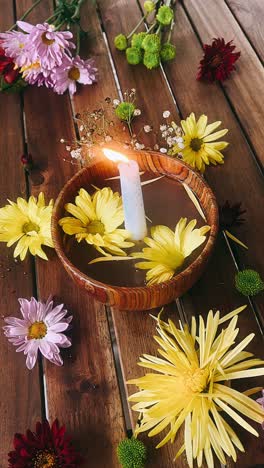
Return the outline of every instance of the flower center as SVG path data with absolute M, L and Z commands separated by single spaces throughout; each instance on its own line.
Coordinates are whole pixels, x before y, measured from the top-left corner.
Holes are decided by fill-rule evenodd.
M 185 372 L 184 373 L 183 375 L 184 383 L 186 390 L 195 393 L 201 393 L 204 389 L 206 387 L 209 374 L 208 370 L 206 369 L 202 369 L 198 368 L 194 370 L 189 370 Z
M 215 68 L 219 66 L 221 64 L 222 60 L 222 58 L 220 54 L 218 54 L 212 59 L 211 64 L 211 66 Z
M 104 224 L 101 222 L 97 220 L 95 220 L 91 222 L 87 225 L 87 232 L 93 234 L 104 234 L 105 230 Z
M 30 232 L 34 232 L 38 233 L 40 229 L 38 225 L 37 224 L 30 221 L 29 222 L 24 224 L 22 230 L 25 234 L 28 234 Z
M 39 451 L 36 456 L 34 460 L 34 468 L 56 468 L 56 455 L 48 450 L 43 450 L 45 451 Z
M 53 39 L 48 39 L 45 32 L 41 35 L 42 42 L 44 43 L 44 44 L 49 46 L 53 44 L 56 41 Z
M 19 43 L 19 48 L 22 49 L 24 48 L 24 43 Z
M 192 139 L 191 139 L 190 143 L 190 147 L 191 147 L 193 151 L 198 152 L 200 150 L 203 143 L 203 140 L 199 138 L 194 138 Z
M 28 334 L 27 338 L 30 339 L 40 339 L 44 338 L 47 333 L 47 327 L 43 321 L 36 321 L 30 326 L 28 330 Z M 52 465 L 46 465 L 49 466 L 54 466 Z M 41 465 L 36 465 L 39 466 L 43 466 Z
M 68 74 L 68 78 L 72 80 L 77 81 L 80 77 L 80 73 L 79 68 L 75 67 L 73 67 L 69 70 Z

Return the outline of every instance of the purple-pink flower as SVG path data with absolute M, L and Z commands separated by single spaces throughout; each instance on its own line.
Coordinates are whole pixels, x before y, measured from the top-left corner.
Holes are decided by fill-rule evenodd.
M 32 25 L 29 23 L 21 21 L 16 21 L 19 28 L 28 33 L 28 39 L 26 49 L 31 57 L 31 62 L 35 62 L 40 61 L 42 67 L 46 69 L 50 70 L 59 65 L 61 65 L 66 52 L 71 48 L 75 48 L 75 44 L 69 41 L 73 37 L 71 31 L 54 31 L 54 26 L 47 23 Z
M 264 389 L 262 389 L 262 397 L 256 400 L 262 407 L 264 410 Z M 262 427 L 264 430 L 264 422 L 263 420 Z
M 19 299 L 21 313 L 23 318 L 9 317 L 4 319 L 7 325 L 3 327 L 5 335 L 14 346 L 18 346 L 17 352 L 23 351 L 26 356 L 26 366 L 31 370 L 35 365 L 39 351 L 51 362 L 59 366 L 63 364 L 59 348 L 66 348 L 71 346 L 71 341 L 63 332 L 67 330 L 72 319 L 72 316 L 66 317 L 67 311 L 64 307 L 64 303 L 53 307 L 53 302 L 50 297 L 46 303 L 38 301 L 32 297 L 30 301 L 23 298 Z
M 28 35 L 21 32 L 15 31 L 8 31 L 0 34 L 1 46 L 5 51 L 6 56 L 11 57 L 15 62 L 18 67 L 26 65 L 30 62 L 30 57 L 27 51 L 27 47 Z
M 54 90 L 59 94 L 63 94 L 68 88 L 71 95 L 73 95 L 76 91 L 76 83 L 87 84 L 91 84 L 96 81 L 96 75 L 97 69 L 93 65 L 93 60 L 83 60 L 78 56 L 70 58 L 66 56 L 61 66 L 55 69 L 52 74 L 52 78 L 54 83 Z

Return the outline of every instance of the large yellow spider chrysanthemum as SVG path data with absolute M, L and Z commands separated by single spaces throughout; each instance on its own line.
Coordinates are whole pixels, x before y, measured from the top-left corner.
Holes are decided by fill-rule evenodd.
M 96 191 L 91 197 L 85 189 L 81 188 L 78 195 L 75 199 L 75 204 L 69 203 L 65 205 L 65 210 L 73 216 L 60 219 L 59 223 L 65 233 L 71 235 L 75 235 L 76 240 L 80 243 L 83 239 L 89 244 L 93 245 L 95 249 L 105 256 L 111 254 L 121 256 L 126 256 L 126 252 L 121 249 L 132 247 L 134 244 L 125 240 L 130 237 L 128 231 L 124 229 L 119 229 L 119 227 L 124 221 L 124 214 L 122 204 L 122 200 L 119 194 L 114 192 L 108 186 Z
M 246 306 L 242 306 L 220 319 L 219 311 L 214 314 L 210 311 L 205 325 L 203 318 L 199 317 L 198 337 L 196 320 L 193 316 L 190 332 L 187 325 L 182 329 L 178 329 L 170 319 L 167 324 L 158 318 L 157 329 L 159 336 L 154 337 L 161 347 L 158 351 L 162 358 L 144 354 L 139 365 L 160 373 L 149 373 L 138 379 L 130 380 L 128 384 L 135 384 L 140 388 L 139 392 L 132 395 L 129 400 L 137 403 L 132 408 L 142 414 L 140 426 L 136 430 L 136 434 L 150 430 L 148 436 L 154 436 L 168 427 L 168 433 L 157 446 L 157 448 L 174 441 L 180 427 L 185 424 L 184 443 L 176 455 L 176 459 L 185 451 L 189 466 L 193 467 L 193 459 L 197 460 L 198 468 L 202 465 L 204 456 L 209 468 L 214 468 L 213 451 L 224 466 L 226 462 L 225 454 L 236 460 L 236 446 L 240 451 L 244 449 L 238 437 L 225 419 L 225 414 L 254 435 L 259 436 L 256 431 L 240 414 L 259 423 L 264 421 L 264 410 L 260 405 L 247 396 L 262 389 L 256 388 L 241 393 L 229 387 L 230 380 L 264 375 L 264 367 L 258 368 L 264 361 L 254 358 L 252 354 L 244 350 L 254 336 L 253 332 L 233 347 L 240 328 L 236 328 L 238 315 Z M 218 333 L 218 326 L 230 319 L 229 325 Z
M 148 246 L 141 251 L 131 254 L 137 258 L 148 260 L 144 262 L 140 262 L 135 265 L 137 268 L 149 270 L 146 275 L 147 284 L 149 285 L 166 281 L 171 279 L 174 275 L 176 270 L 183 264 L 184 260 L 188 256 L 206 240 L 205 234 L 210 230 L 210 226 L 206 225 L 198 229 L 194 229 L 197 220 L 191 220 L 187 225 L 187 218 L 181 218 L 177 224 L 174 232 L 168 227 L 161 225 L 156 226 L 151 229 L 151 234 L 152 238 L 147 237 L 143 240 Z
M 224 157 L 221 151 L 228 146 L 228 143 L 224 141 L 217 142 L 217 140 L 225 135 L 229 129 L 225 129 L 212 133 L 221 125 L 221 121 L 217 121 L 211 124 L 207 125 L 207 116 L 202 114 L 196 123 L 195 113 L 191 113 L 186 119 L 181 121 L 181 125 L 184 132 L 183 138 L 184 142 L 184 147 L 183 149 L 176 145 L 172 149 L 171 154 L 181 153 L 184 161 L 185 162 L 202 172 L 205 170 L 205 165 L 214 164 L 212 165 L 223 164 Z
M 28 250 L 32 255 L 36 255 L 48 261 L 48 259 L 45 253 L 42 249 L 42 245 L 53 247 L 51 235 L 51 220 L 53 205 L 53 200 L 50 201 L 48 206 L 45 205 L 45 200 L 44 195 L 41 191 L 37 199 L 32 195 L 27 202 L 24 198 L 18 198 L 16 203 L 8 200 L 10 204 L 0 208 L 0 242 L 7 242 L 8 248 L 17 242 L 14 252 L 14 257 L 20 256 L 20 260 L 24 260 Z

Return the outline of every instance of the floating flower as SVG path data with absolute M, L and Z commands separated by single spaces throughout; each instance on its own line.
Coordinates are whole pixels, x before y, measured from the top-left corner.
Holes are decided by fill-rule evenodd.
M 123 440 L 118 444 L 117 451 L 118 459 L 123 468 L 144 468 L 147 457 L 147 451 L 145 445 L 140 441 L 133 437 L 129 439 L 127 438 Z
M 235 68 L 234 63 L 237 61 L 241 54 L 240 52 L 234 52 L 236 46 L 234 45 L 232 40 L 226 43 L 223 38 L 214 38 L 212 44 L 205 44 L 203 48 L 204 48 L 204 56 L 200 62 L 199 69 L 197 76 L 197 80 L 206 80 L 210 82 L 213 82 L 217 80 L 222 82 L 229 77 L 231 73 Z
M 16 203 L 8 200 L 10 204 L 0 208 L 0 242 L 6 242 L 8 248 L 17 242 L 14 252 L 14 257 L 20 256 L 20 260 L 24 260 L 29 249 L 31 255 L 36 255 L 48 261 L 47 255 L 42 249 L 42 245 L 53 247 L 51 235 L 51 218 L 53 206 L 53 200 L 50 201 L 48 206 L 45 205 L 45 197 L 41 191 L 37 199 L 32 195 L 27 202 L 24 198 L 18 198 Z
M 224 136 L 229 131 L 225 129 L 212 133 L 221 125 L 221 121 L 217 121 L 211 124 L 207 125 L 207 116 L 201 115 L 196 123 L 195 113 L 191 113 L 187 119 L 181 121 L 181 125 L 184 132 L 183 138 L 184 140 L 184 147 L 183 149 L 175 145 L 171 151 L 171 154 L 181 153 L 183 160 L 194 168 L 196 168 L 203 173 L 205 169 L 205 165 L 214 164 L 212 165 L 223 164 L 224 155 L 220 152 L 229 145 L 224 141 L 219 142 L 215 141 Z
M 93 65 L 93 60 L 84 60 L 77 56 L 69 59 L 69 57 L 65 58 L 61 66 L 61 67 L 55 69 L 52 74 L 52 78 L 54 83 L 54 90 L 59 94 L 63 94 L 68 88 L 71 95 L 72 95 L 76 92 L 77 82 L 83 84 L 92 85 L 96 80 L 96 75 L 97 69 Z
M 57 418 L 50 427 L 49 421 L 45 421 L 42 423 L 38 422 L 36 425 L 36 431 L 27 430 L 26 434 L 15 433 L 13 444 L 14 444 L 14 451 L 9 452 L 9 468 L 27 468 L 31 467 L 42 468 L 62 467 L 67 468 L 76 468 L 80 466 L 83 460 L 73 446 L 70 437 L 66 434 L 66 430 L 65 426 L 60 426 Z
M 243 393 L 229 387 L 226 382 L 247 377 L 264 376 L 264 367 L 255 368 L 263 365 L 264 361 L 252 357 L 253 354 L 243 351 L 254 337 L 253 332 L 234 346 L 235 340 L 239 332 L 237 325 L 238 315 L 247 306 L 243 306 L 221 318 L 219 313 L 208 312 L 206 324 L 200 315 L 198 324 L 193 316 L 190 332 L 187 324 L 179 330 L 172 321 L 162 322 L 158 316 L 157 327 L 158 336 L 153 337 L 159 344 L 158 352 L 162 357 L 146 355 L 140 358 L 139 366 L 151 369 L 156 373 L 147 373 L 143 377 L 131 380 L 127 383 L 137 385 L 140 390 L 128 399 L 136 403 L 133 409 L 142 415 L 140 426 L 136 427 L 135 435 L 148 430 L 148 436 L 155 436 L 168 427 L 168 433 L 157 446 L 157 448 L 174 441 L 180 428 L 184 424 L 184 443 L 176 455 L 175 460 L 185 451 L 189 467 L 193 467 L 193 460 L 197 461 L 198 466 L 202 466 L 204 456 L 209 468 L 214 466 L 214 453 L 222 464 L 226 466 L 226 455 L 236 461 L 237 457 L 235 447 L 242 451 L 244 449 L 238 437 L 227 421 L 225 415 L 232 419 L 253 435 L 258 436 L 257 432 L 248 422 L 248 418 L 262 424 L 264 417 L 264 410 L 260 405 L 246 395 L 259 391 L 259 388 Z M 230 321 L 226 328 L 217 328 L 226 321 Z
M 181 218 L 177 224 L 174 232 L 166 226 L 159 225 L 151 228 L 151 238 L 145 236 L 144 243 L 149 245 L 140 252 L 133 253 L 132 256 L 141 259 L 145 259 L 146 261 L 135 264 L 137 268 L 149 270 L 146 275 L 147 284 L 149 285 L 170 280 L 174 275 L 177 269 L 179 269 L 187 257 L 207 239 L 205 235 L 211 228 L 206 225 L 198 229 L 194 229 L 196 225 L 196 220 L 192 220 L 187 225 L 187 218 Z
M 242 294 L 246 296 L 253 296 L 259 293 L 264 290 L 264 283 L 261 278 L 258 272 L 254 270 L 250 269 L 247 269 L 240 271 L 236 274 L 235 279 L 235 285 L 237 290 Z
M 21 32 L 15 31 L 8 31 L 0 34 L 0 39 L 2 43 L 1 45 L 5 51 L 6 56 L 11 57 L 16 63 L 18 67 L 24 66 L 30 62 L 30 54 L 26 51 L 26 47 L 28 39 L 28 35 Z
M 26 53 L 29 53 L 31 58 L 31 63 L 40 62 L 42 67 L 46 69 L 51 70 L 55 67 L 62 64 L 62 62 L 65 57 L 65 52 L 71 48 L 75 48 L 75 45 L 69 40 L 73 37 L 71 31 L 55 31 L 54 26 L 47 23 L 32 25 L 29 23 L 21 21 L 17 21 L 17 25 L 25 32 L 29 34 L 25 48 Z
M 118 193 L 114 193 L 108 186 L 96 191 L 91 197 L 85 189 L 80 189 L 79 194 L 75 199 L 75 204 L 69 203 L 65 205 L 65 210 L 73 216 L 60 219 L 59 223 L 65 233 L 69 235 L 74 235 L 78 242 L 84 240 L 89 244 L 94 246 L 96 250 L 106 256 L 110 254 L 122 256 L 126 256 L 126 252 L 121 249 L 132 247 L 134 244 L 125 240 L 130 237 L 128 231 L 119 228 L 124 221 L 124 214 L 122 204 L 122 199 Z
M 63 304 L 53 307 L 53 301 L 49 298 L 46 303 L 36 301 L 36 299 L 32 297 L 30 301 L 23 299 L 19 299 L 21 313 L 24 318 L 8 317 L 4 319 L 7 325 L 3 327 L 5 335 L 14 346 L 18 346 L 17 352 L 23 351 L 27 356 L 26 361 L 27 368 L 31 370 L 35 365 L 39 351 L 50 361 L 60 367 L 63 363 L 60 353 L 59 347 L 66 348 L 71 346 L 71 341 L 62 332 L 68 329 L 72 316 L 66 317 L 67 311 Z

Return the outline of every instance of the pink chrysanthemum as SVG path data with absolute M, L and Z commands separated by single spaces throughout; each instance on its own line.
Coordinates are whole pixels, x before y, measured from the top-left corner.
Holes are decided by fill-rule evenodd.
M 21 32 L 15 31 L 8 31 L 0 34 L 1 45 L 5 51 L 6 56 L 12 58 L 16 63 L 20 67 L 25 65 L 30 62 L 30 57 L 27 48 L 28 35 Z
M 226 43 L 223 38 L 214 38 L 212 44 L 205 44 L 203 48 L 204 48 L 204 56 L 200 62 L 197 76 L 197 80 L 206 80 L 210 82 L 219 81 L 221 82 L 228 78 L 233 70 L 236 70 L 234 65 L 242 53 L 238 52 L 234 52 L 236 46 L 234 45 L 232 40 Z
M 39 61 L 35 62 L 32 63 L 32 64 L 22 67 L 21 70 L 22 75 L 25 81 L 31 85 L 35 85 L 35 84 L 39 87 L 44 85 L 48 88 L 54 87 L 53 86 L 53 81 L 51 77 L 51 70 L 44 69 L 41 65 Z
M 29 23 L 21 21 L 17 21 L 18 27 L 29 34 L 26 50 L 31 54 L 31 62 L 35 62 L 40 61 L 43 68 L 50 70 L 59 65 L 61 65 L 66 52 L 71 48 L 75 48 L 75 46 L 72 42 L 68 41 L 73 37 L 71 31 L 54 31 L 54 26 L 47 23 L 39 24 L 34 26 Z
M 30 301 L 23 298 L 19 299 L 21 313 L 24 318 L 9 317 L 4 320 L 8 325 L 3 327 L 5 335 L 14 346 L 18 346 L 17 352 L 23 351 L 27 356 L 26 361 L 27 368 L 31 370 L 35 365 L 39 351 L 50 361 L 55 364 L 61 366 L 63 363 L 60 353 L 59 347 L 66 348 L 71 346 L 71 342 L 68 337 L 61 332 L 67 330 L 72 319 L 72 316 L 66 317 L 67 311 L 62 304 L 53 307 L 53 302 L 50 297 L 46 303 L 40 302 L 32 297 Z
M 76 91 L 76 83 L 87 84 L 91 84 L 96 81 L 96 75 L 97 69 L 93 66 L 93 62 L 91 59 L 87 60 L 83 60 L 78 56 L 72 58 L 66 57 L 65 58 L 61 66 L 54 70 L 52 74 L 52 78 L 54 82 L 54 90 L 59 94 L 63 94 L 68 88 L 71 95 L 73 95 Z

